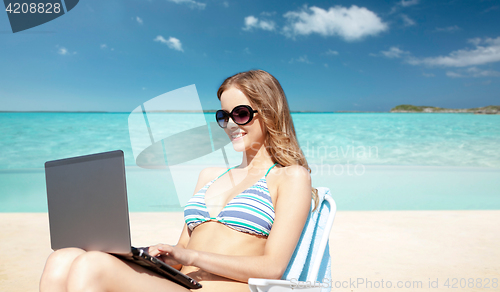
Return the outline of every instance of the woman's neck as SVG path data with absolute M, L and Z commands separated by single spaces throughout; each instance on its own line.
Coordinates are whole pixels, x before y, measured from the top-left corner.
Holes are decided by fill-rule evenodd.
M 250 170 L 253 169 L 263 169 L 268 168 L 274 163 L 271 157 L 267 151 L 263 143 L 261 147 L 255 150 L 254 149 L 250 149 L 244 152 L 243 160 L 240 166 L 242 168 L 246 168 Z

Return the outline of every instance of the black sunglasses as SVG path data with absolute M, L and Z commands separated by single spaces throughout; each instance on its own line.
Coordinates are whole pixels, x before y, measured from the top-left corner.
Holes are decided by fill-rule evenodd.
M 221 128 L 226 128 L 230 117 L 236 124 L 241 125 L 245 125 L 249 123 L 253 119 L 254 113 L 258 112 L 257 110 L 253 110 L 250 106 L 246 105 L 237 106 L 229 113 L 223 110 L 218 110 L 216 113 L 216 119 L 218 123 Z

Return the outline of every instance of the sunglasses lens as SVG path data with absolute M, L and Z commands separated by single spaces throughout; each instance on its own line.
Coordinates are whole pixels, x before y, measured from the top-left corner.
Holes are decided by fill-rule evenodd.
M 244 107 L 237 107 L 233 110 L 233 114 L 234 122 L 237 124 L 243 124 L 247 123 L 250 119 L 250 114 L 251 114 L 248 108 Z
M 220 110 L 216 112 L 216 119 L 220 127 L 225 128 L 227 126 L 228 120 L 228 115 L 224 111 Z

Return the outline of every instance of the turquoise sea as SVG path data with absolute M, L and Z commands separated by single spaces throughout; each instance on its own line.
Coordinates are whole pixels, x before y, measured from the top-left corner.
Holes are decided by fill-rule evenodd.
M 413 210 L 500 209 L 500 115 L 447 114 L 343 113 L 292 113 L 299 142 L 312 168 L 313 186 L 326 186 L 330 188 L 340 210 Z M 176 211 L 180 209 L 169 170 L 142 169 L 136 165 L 130 139 L 128 120 L 130 113 L 0 113 L 0 212 L 47 212 L 44 167 L 45 161 L 120 149 L 124 151 L 126 168 L 130 211 Z M 198 126 L 190 123 L 194 113 L 162 113 L 163 117 L 174 121 L 163 128 L 167 132 L 175 133 L 180 124 L 185 128 Z M 238 154 L 228 151 L 231 163 Z M 213 117 L 212 113 L 204 115 L 207 121 L 212 121 Z

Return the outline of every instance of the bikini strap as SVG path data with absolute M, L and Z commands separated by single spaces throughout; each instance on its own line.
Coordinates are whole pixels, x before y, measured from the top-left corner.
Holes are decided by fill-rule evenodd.
M 279 163 L 276 163 L 272 165 L 268 170 L 265 175 L 266 178 L 268 174 L 273 167 Z
M 238 166 L 234 166 L 232 167 L 227 170 L 222 174 L 215 179 L 218 179 L 219 178 L 232 169 Z
M 234 166 L 230 168 L 220 175 L 214 180 L 216 180 L 222 176 L 226 173 L 230 171 L 232 169 L 238 166 Z M 266 178 L 268 174 L 274 166 L 275 166 L 279 163 L 276 163 L 272 165 L 268 170 L 265 175 Z

